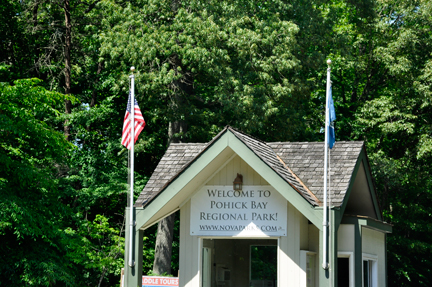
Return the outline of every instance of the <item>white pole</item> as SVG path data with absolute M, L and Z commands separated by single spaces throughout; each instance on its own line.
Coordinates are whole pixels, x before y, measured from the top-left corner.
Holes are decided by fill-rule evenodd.
M 131 120 L 130 130 L 131 148 L 131 160 L 130 183 L 130 233 L 129 256 L 129 266 L 132 267 L 136 264 L 133 259 L 133 245 L 132 247 L 133 241 L 133 232 L 134 226 L 133 213 L 134 179 L 134 140 L 135 136 L 134 132 L 135 126 L 135 122 L 134 118 L 135 112 L 134 102 L 135 104 L 134 87 L 134 74 L 130 75 L 131 83 Z M 131 67 L 131 73 L 136 69 L 133 67 Z
M 329 266 L 327 259 L 327 239 L 328 235 L 327 230 L 328 232 L 327 207 L 327 172 L 328 164 L 327 166 L 328 154 L 328 136 L 329 114 L 329 109 L 328 102 L 330 86 L 330 70 L 331 60 L 327 60 L 328 67 L 327 72 L 327 79 L 326 98 L 325 121 L 325 133 L 324 156 L 324 192 L 323 215 L 323 260 L 322 267 L 328 270 Z
M 328 193 L 329 201 L 329 222 L 328 226 L 329 238 L 329 271 L 330 269 L 329 276 L 330 286 L 334 286 L 333 281 L 332 271 L 333 265 L 331 264 L 335 262 L 332 261 L 333 256 L 332 251 L 332 215 L 331 208 L 332 204 L 331 189 L 331 149 L 329 149 L 328 160 L 328 187 L 329 195 Z

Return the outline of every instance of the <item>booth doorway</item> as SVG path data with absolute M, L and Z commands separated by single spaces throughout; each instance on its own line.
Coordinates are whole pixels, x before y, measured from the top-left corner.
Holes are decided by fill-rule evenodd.
M 278 239 L 203 239 L 201 258 L 202 258 L 201 273 L 201 287 L 277 287 L 277 255 Z

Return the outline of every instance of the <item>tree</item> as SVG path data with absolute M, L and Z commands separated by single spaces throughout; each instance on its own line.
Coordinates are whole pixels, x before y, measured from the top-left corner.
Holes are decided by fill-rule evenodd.
M 406 1 L 402 3 L 379 3 L 376 8 L 379 19 L 374 27 L 379 35 L 373 51 L 375 60 L 383 72 L 382 84 L 376 89 L 377 93 L 359 110 L 356 115 L 359 126 L 358 132 L 367 136 L 380 189 L 380 194 L 386 218 L 394 224 L 394 232 L 389 238 L 389 258 L 390 272 L 389 277 L 394 279 L 391 286 L 429 286 L 432 281 L 430 274 L 432 266 L 426 259 L 432 250 L 431 235 L 428 228 L 432 212 L 429 202 L 432 198 L 430 177 L 431 145 L 431 78 L 431 69 L 432 55 L 427 47 L 432 44 L 430 35 L 432 3 L 426 2 Z
M 294 24 L 280 19 L 278 12 L 287 6 L 281 2 L 255 3 L 253 1 L 209 2 L 141 1 L 131 4 L 113 1 L 103 1 L 103 5 L 108 14 L 104 22 L 104 29 L 100 36 L 102 43 L 101 51 L 104 60 L 111 69 L 127 71 L 129 66 L 133 65 L 137 68 L 136 80 L 138 84 L 136 88 L 138 101 L 150 112 L 150 122 L 160 122 L 167 134 L 170 142 L 207 141 L 225 124 L 231 124 L 253 134 L 274 138 L 291 137 L 294 131 L 287 126 L 299 131 L 301 123 L 301 114 L 296 110 L 302 99 L 301 95 L 295 93 L 299 88 L 295 81 L 298 62 L 292 52 L 296 46 L 295 35 L 298 30 Z M 171 271 L 166 268 L 155 268 L 162 273 Z M 163 259 L 164 265 L 169 267 L 168 259 Z M 117 85 L 118 91 L 124 87 Z M 169 251 L 170 244 L 164 249 Z M 165 230 L 172 230 L 171 226 Z
M 394 225 L 393 232 L 388 238 L 390 286 L 429 286 L 432 280 L 430 274 L 431 266 L 425 259 L 431 251 L 429 226 L 431 210 L 428 203 L 431 199 L 430 166 L 426 163 L 430 162 L 431 114 L 430 106 L 431 86 L 431 54 L 427 47 L 431 46 L 430 29 L 432 4 L 426 1 L 386 1 L 360 2 L 341 2 L 333 3 L 330 9 L 336 12 L 335 25 L 332 44 L 347 43 L 344 49 L 337 45 L 331 48 L 333 91 L 338 116 L 336 136 L 343 140 L 361 139 L 365 140 L 376 182 L 382 208 L 386 220 Z
M 59 243 L 62 236 L 63 221 L 68 215 L 68 208 L 57 201 L 62 194 L 56 187 L 58 180 L 55 175 L 61 171 L 67 161 L 67 155 L 72 146 L 66 142 L 63 135 L 52 128 L 48 123 L 52 123 L 59 119 L 59 111 L 54 108 L 65 96 L 55 92 L 50 92 L 37 85 L 40 81 L 33 79 L 15 81 L 14 86 L 2 83 L 0 89 L 0 156 L 2 164 L 0 168 L 0 234 L 2 242 L 0 249 L 1 257 L 0 271 L 2 275 L 0 281 L 5 285 L 21 285 L 25 284 L 44 285 L 50 285 L 58 282 L 64 285 L 73 286 L 73 275 L 71 266 L 61 258 L 66 254 L 65 246 Z
M 0 3 L 0 81 L 8 82 L 1 86 L 0 110 L 1 156 L 1 203 L 1 235 L 8 244 L 0 248 L 1 254 L 8 254 L 8 245 L 22 255 L 12 274 L 13 257 L 2 256 L 0 267 L 1 282 L 10 285 L 89 285 L 116 284 L 122 260 L 123 209 L 126 204 L 127 151 L 120 144 L 122 120 L 127 99 L 129 66 L 136 66 L 137 97 L 147 124 L 136 145 L 136 196 L 144 185 L 170 142 L 207 142 L 228 123 L 265 141 L 292 140 L 323 140 L 322 132 L 325 97 L 325 59 L 332 58 L 333 95 L 338 116 L 336 135 L 338 140 L 365 139 L 385 219 L 394 224 L 394 233 L 388 236 L 390 285 L 429 286 L 431 267 L 427 259 L 431 249 L 430 217 L 431 177 L 430 165 L 432 148 L 431 131 L 432 62 L 430 33 L 432 5 L 429 1 L 325 1 L 321 0 L 256 2 L 248 0 L 222 1 L 88 0 L 80 1 L 52 0 L 8 1 Z M 150 269 L 154 252 L 152 248 L 147 251 L 146 269 Z M 153 246 L 155 230 L 151 230 L 144 244 Z M 45 81 L 21 80 L 13 84 L 14 80 L 37 76 Z M 70 142 L 63 141 L 67 134 Z
M 59 132 L 64 131 L 61 120 L 67 119 L 71 130 L 70 139 L 75 147 L 68 150 L 62 161 L 57 172 L 53 173 L 52 194 L 57 194 L 57 200 L 45 200 L 46 209 L 60 210 L 55 240 L 58 250 L 41 247 L 39 251 L 57 256 L 64 266 L 64 275 L 68 279 L 38 280 L 38 285 L 46 283 L 64 285 L 97 285 L 117 282 L 123 259 L 122 227 L 124 218 L 121 212 L 126 203 L 126 166 L 127 158 L 125 153 L 119 153 L 122 149 L 118 139 L 121 132 L 121 120 L 125 111 L 113 108 L 121 105 L 121 100 L 116 104 L 116 100 L 109 91 L 109 85 L 98 80 L 110 74 L 104 72 L 102 63 L 98 62 L 97 39 L 91 36 L 98 30 L 99 9 L 94 9 L 97 1 L 81 1 L 71 9 L 72 44 L 71 49 L 71 91 L 81 101 L 70 101 L 73 97 L 60 97 L 65 101 L 70 103 L 71 113 L 66 117 L 58 113 L 55 121 L 46 121 L 48 127 Z M 15 26 L 9 25 L 11 32 L 7 31 L 11 36 L 4 41 L 6 47 L 11 47 L 10 43 L 15 43 L 1 61 L 9 64 L 1 67 L 2 79 L 9 81 L 30 74 L 35 74 L 47 79 L 45 83 L 37 82 L 56 91 L 65 92 L 62 88 L 65 82 L 62 72 L 64 60 L 64 38 L 60 37 L 64 32 L 63 1 L 28 1 L 22 2 L 9 1 L 3 4 L 16 10 L 6 10 L 14 16 Z M 41 269 L 33 269 L 29 266 L 31 273 L 27 282 L 36 282 L 31 277 L 38 278 L 50 273 Z M 39 218 L 40 225 L 52 226 L 50 217 L 43 216 Z M 14 268 L 15 277 L 26 277 L 25 272 Z M 40 111 L 39 117 L 51 117 L 48 112 Z M 35 266 L 38 262 L 38 255 L 31 257 Z M 5 278 L 9 276 L 5 268 L 0 272 Z M 39 256 L 41 267 L 47 257 Z M 137 188 L 143 186 L 139 175 Z M 29 190 L 38 182 L 29 182 Z M 17 91 L 13 103 L 20 99 Z M 62 273 L 61 267 L 49 266 L 55 269 Z M 8 174 L 5 178 L 13 177 L 17 174 Z M 45 148 L 39 145 L 36 150 Z M 14 38 L 19 32 L 22 36 Z M 56 110 L 61 110 L 60 106 L 56 106 Z M 23 255 L 23 260 L 30 258 Z M 27 122 L 24 117 L 21 123 Z M 10 129 L 16 128 L 12 124 Z

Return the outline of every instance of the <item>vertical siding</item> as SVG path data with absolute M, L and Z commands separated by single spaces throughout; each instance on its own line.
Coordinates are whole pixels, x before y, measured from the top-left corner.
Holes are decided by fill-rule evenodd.
M 300 229 L 300 249 L 303 250 L 309 250 L 309 231 L 308 222 L 307 218 L 300 213 L 299 215 Z
M 301 215 L 291 204 L 287 202 L 287 236 L 280 237 L 278 255 L 278 286 L 280 287 L 299 286 L 300 282 L 300 277 L 302 270 L 299 265 L 300 265 L 300 219 Z
M 319 271 L 323 268 L 320 268 L 321 264 L 320 263 L 320 232 L 318 228 L 312 224 L 308 224 L 308 250 L 311 251 L 316 252 L 315 259 L 315 274 L 314 272 L 315 280 L 315 286 L 319 286 Z
M 207 182 L 206 185 L 232 185 L 232 184 L 238 173 L 243 174 L 243 185 L 268 185 L 268 183 L 252 168 L 238 156 L 233 157 L 228 163 Z
M 354 255 L 355 249 L 355 242 L 354 225 L 350 224 L 342 224 L 339 226 L 338 233 L 338 242 L 337 240 L 338 246 L 338 251 L 343 252 L 353 252 Z
M 362 228 L 362 252 L 365 253 L 377 256 L 378 258 L 378 273 L 377 271 L 378 279 L 378 286 L 386 286 L 386 271 L 385 240 L 385 234 L 381 232 L 369 229 L 370 228 Z
M 179 282 L 179 286 L 184 287 L 195 287 L 199 286 L 199 256 L 200 249 L 199 244 L 200 239 L 196 236 L 190 236 L 190 202 L 189 200 L 180 210 L 180 246 L 179 271 L 180 275 Z

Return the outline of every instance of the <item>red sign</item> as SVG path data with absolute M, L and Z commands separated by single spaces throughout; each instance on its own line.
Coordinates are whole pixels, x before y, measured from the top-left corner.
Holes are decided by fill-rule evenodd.
M 142 287 L 163 287 L 167 286 L 174 287 L 178 287 L 179 285 L 179 281 L 178 277 L 169 277 L 149 276 L 143 276 L 142 279 Z

